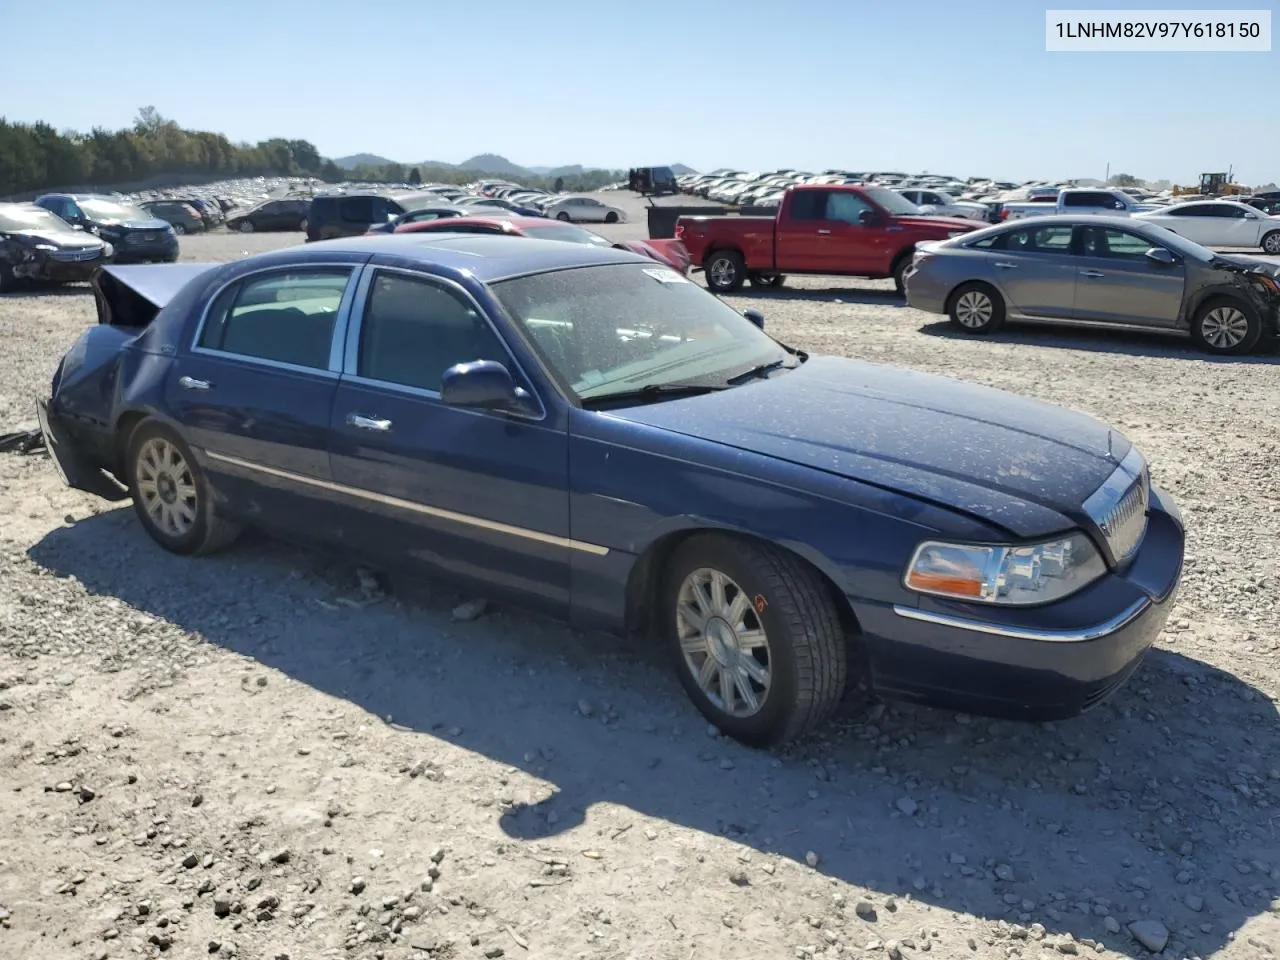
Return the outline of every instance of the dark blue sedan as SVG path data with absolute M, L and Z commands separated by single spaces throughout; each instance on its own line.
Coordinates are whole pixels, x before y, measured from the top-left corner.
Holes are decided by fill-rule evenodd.
M 664 644 L 697 708 L 725 732 L 755 746 L 779 743 L 819 725 L 859 683 L 880 694 L 995 716 L 1062 719 L 1094 706 L 1132 673 L 1168 617 L 1183 563 L 1184 530 L 1174 502 L 1150 482 L 1143 455 L 1120 434 L 1089 417 L 990 389 L 851 359 L 806 355 L 766 336 L 760 315 L 743 316 L 678 273 L 624 250 L 519 238 L 432 233 L 318 242 L 225 264 L 103 268 L 96 279 L 100 319 L 64 357 L 38 410 L 46 440 L 66 483 L 109 499 L 132 498 L 142 526 L 166 550 L 195 555 L 229 544 L 249 524 L 387 568 L 455 576 L 491 595 L 562 616 L 579 627 L 638 632 Z

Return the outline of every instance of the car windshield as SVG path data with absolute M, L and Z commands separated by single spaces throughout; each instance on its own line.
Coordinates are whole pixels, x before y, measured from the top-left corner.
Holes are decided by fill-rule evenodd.
M 21 208 L 0 210 L 0 230 L 21 231 L 35 229 L 57 229 L 64 230 L 68 227 L 63 221 L 51 212 L 38 207 L 19 207 Z
M 527 332 L 543 358 L 580 399 L 601 399 L 646 388 L 695 383 L 723 385 L 728 378 L 760 365 L 785 361 L 792 356 L 751 322 L 711 294 L 670 268 L 637 264 L 612 264 L 548 272 L 499 282 L 490 287 L 507 311 Z
M 527 226 L 522 229 L 522 233 L 528 237 L 603 246 L 612 246 L 611 241 L 587 230 L 575 226 L 558 224 L 543 226 Z
M 136 206 L 123 204 L 108 200 L 93 198 L 79 200 L 79 207 L 90 217 L 113 221 L 120 220 L 142 220 L 153 219 L 151 215 Z
M 892 215 L 913 215 L 921 213 L 920 207 L 908 200 L 900 194 L 884 187 L 868 186 L 861 188 L 866 196 Z

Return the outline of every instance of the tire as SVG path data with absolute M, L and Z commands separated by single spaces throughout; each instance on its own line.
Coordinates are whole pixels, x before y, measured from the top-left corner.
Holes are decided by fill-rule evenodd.
M 619 218 L 617 214 L 613 212 L 609 212 L 606 216 L 604 220 L 605 224 L 613 224 L 617 223 Z
M 138 517 L 147 533 L 164 549 L 179 555 L 193 555 L 209 553 L 229 545 L 240 535 L 241 526 L 216 516 L 208 483 L 185 442 L 172 430 L 152 419 L 144 419 L 133 430 L 128 440 L 126 457 L 128 485 Z
M 1273 255 L 1280 255 L 1280 230 L 1276 230 L 1268 233 L 1261 238 L 1260 245 L 1265 253 Z
M 1256 347 L 1262 336 L 1262 323 L 1256 311 L 1244 302 L 1230 298 L 1216 297 L 1208 300 L 1197 309 L 1191 324 L 1191 336 L 1203 350 L 1215 354 L 1228 356 L 1248 353 Z
M 663 637 L 685 690 L 706 719 L 729 736 L 752 747 L 777 746 L 813 730 L 833 715 L 845 693 L 850 665 L 849 648 L 833 598 L 819 575 L 796 557 L 772 546 L 717 534 L 697 534 L 679 546 L 669 561 L 659 604 Z M 697 628 L 694 620 L 709 608 L 727 615 L 714 620 L 711 630 Z M 722 662 L 742 664 L 738 670 L 721 669 Z M 744 639 L 756 646 L 741 647 Z
M 948 297 L 947 310 L 951 323 L 968 334 L 983 335 L 993 333 L 1003 325 L 1006 317 L 1006 306 L 1000 294 L 989 285 L 979 282 L 972 282 L 961 285 Z
M 304 217 L 300 222 L 299 230 L 304 233 L 308 232 L 307 231 L 308 226 L 308 222 Z
M 717 293 L 729 293 L 739 291 L 746 279 L 746 268 L 744 259 L 741 254 L 733 250 L 718 250 L 710 254 L 704 263 L 704 271 L 708 288 Z
M 753 287 L 758 287 L 764 289 L 775 289 L 781 287 L 784 283 L 786 279 L 784 275 L 776 273 L 769 274 L 759 273 L 753 273 L 748 275 L 748 279 Z
M 185 225 L 180 223 L 172 224 L 172 228 L 175 234 L 180 235 L 185 235 L 187 231 Z
M 562 211 L 555 216 L 557 220 L 565 222 L 569 222 L 571 219 L 570 215 L 566 212 Z
M 905 288 L 904 275 L 906 271 L 910 266 L 912 262 L 914 254 L 911 250 L 899 256 L 899 257 L 894 263 L 891 271 L 895 286 L 896 293 L 901 296 L 905 295 Z
M 244 220 L 239 223 L 237 227 L 238 232 L 245 233 L 253 233 L 255 229 L 253 222 L 248 220 Z

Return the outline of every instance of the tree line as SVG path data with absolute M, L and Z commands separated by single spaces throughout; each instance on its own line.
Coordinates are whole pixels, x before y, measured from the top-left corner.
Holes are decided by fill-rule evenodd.
M 514 175 L 450 167 L 428 166 L 411 166 L 395 163 L 378 166 L 362 165 L 344 173 L 343 178 L 358 181 L 404 184 L 431 183 L 464 185 L 479 179 L 501 179 L 538 189 L 551 190 L 555 188 L 556 180 L 560 180 L 562 189 L 572 192 L 589 192 L 623 179 L 623 172 L 619 170 L 587 170 L 580 174 L 571 174 L 562 177 L 518 174 Z
M 189 175 L 193 177 L 304 176 L 335 182 L 351 179 L 395 183 L 415 182 L 468 183 L 484 174 L 456 168 L 420 167 L 410 168 L 397 164 L 344 171 L 305 140 L 274 138 L 255 143 L 233 143 L 222 134 L 184 129 L 149 105 L 140 109 L 131 127 L 113 131 L 97 126 L 87 134 L 67 130 L 59 131 L 47 123 L 15 123 L 0 117 L 0 196 L 89 184 L 104 188 L 143 181 L 161 175 Z M 563 178 L 565 190 L 592 190 L 617 179 L 618 171 L 589 171 L 584 174 Z M 554 177 L 504 177 L 529 186 L 552 188 Z

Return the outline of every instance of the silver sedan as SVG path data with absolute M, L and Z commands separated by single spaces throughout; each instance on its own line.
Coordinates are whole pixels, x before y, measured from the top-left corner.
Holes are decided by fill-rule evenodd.
M 948 315 L 956 327 L 969 334 L 990 334 L 1008 319 L 1189 333 L 1203 349 L 1220 354 L 1242 354 L 1280 335 L 1280 264 L 1256 257 L 1219 254 L 1159 226 L 1131 218 L 1087 216 L 1046 216 L 991 227 L 945 241 L 920 244 L 904 279 L 908 304 L 921 310 Z

